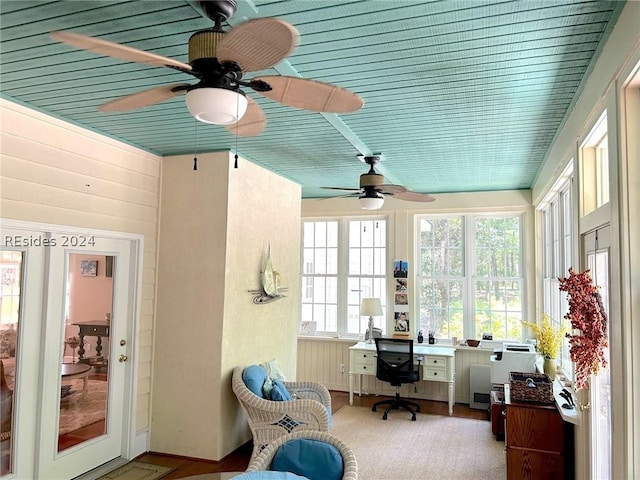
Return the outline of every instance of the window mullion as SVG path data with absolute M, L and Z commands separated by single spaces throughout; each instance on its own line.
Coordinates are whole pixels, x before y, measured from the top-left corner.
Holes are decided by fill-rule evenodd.
M 462 281 L 465 292 L 463 295 L 464 302 L 463 307 L 463 329 L 465 338 L 476 338 L 475 325 L 475 319 L 476 315 L 475 308 L 475 291 L 476 287 L 475 283 L 476 279 L 475 259 L 476 253 L 475 240 L 476 219 L 467 214 L 463 216 L 464 248 L 464 254 L 463 277 Z

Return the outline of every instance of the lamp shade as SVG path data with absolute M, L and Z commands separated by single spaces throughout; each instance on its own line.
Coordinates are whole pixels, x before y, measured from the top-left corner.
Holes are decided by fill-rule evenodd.
M 361 303 L 360 314 L 362 316 L 379 316 L 383 315 L 380 299 L 378 298 L 363 298 Z
M 244 94 L 232 90 L 221 88 L 202 87 L 190 90 L 186 94 L 186 104 L 189 111 L 196 119 L 205 123 L 224 125 L 234 123 L 240 120 L 245 113 L 247 108 L 247 99 Z
M 378 210 L 383 206 L 384 202 L 384 197 L 380 196 L 373 197 L 371 196 L 364 196 L 359 198 L 360 207 L 365 210 Z

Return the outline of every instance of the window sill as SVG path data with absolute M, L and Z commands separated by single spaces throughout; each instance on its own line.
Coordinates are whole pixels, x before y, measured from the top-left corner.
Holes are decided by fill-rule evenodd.
M 570 423 L 576 425 L 580 424 L 579 414 L 577 408 L 571 409 L 562 408 L 562 405 L 568 402 L 559 394 L 564 387 L 557 377 L 553 383 L 553 392 L 556 406 L 562 418 L 565 422 Z M 573 390 L 569 388 L 568 389 L 572 393 L 574 402 L 577 403 Z

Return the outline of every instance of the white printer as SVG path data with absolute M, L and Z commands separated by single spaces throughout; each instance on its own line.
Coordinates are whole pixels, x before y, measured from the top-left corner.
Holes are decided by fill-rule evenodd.
M 498 384 L 502 385 L 509 382 L 509 372 L 536 372 L 536 361 L 538 356 L 535 350 L 535 346 L 527 343 L 513 343 L 505 342 L 501 349 L 495 349 L 493 354 L 490 359 L 491 370 L 490 375 L 492 384 Z

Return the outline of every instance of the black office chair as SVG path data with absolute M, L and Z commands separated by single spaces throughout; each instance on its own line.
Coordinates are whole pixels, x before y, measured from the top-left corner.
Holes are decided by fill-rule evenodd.
M 420 407 L 417 403 L 404 399 L 400 398 L 399 389 L 402 384 L 413 383 L 419 381 L 419 370 L 414 367 L 413 344 L 413 340 L 409 339 L 383 338 L 374 338 L 376 343 L 377 357 L 377 365 L 376 376 L 379 380 L 387 382 L 396 387 L 396 391 L 395 398 L 378 402 L 373 405 L 372 409 L 375 413 L 377 407 L 383 405 L 388 405 L 384 412 L 382 419 L 387 421 L 387 416 L 390 410 L 403 408 L 412 413 L 412 421 L 416 421 L 416 413 L 420 413 Z

